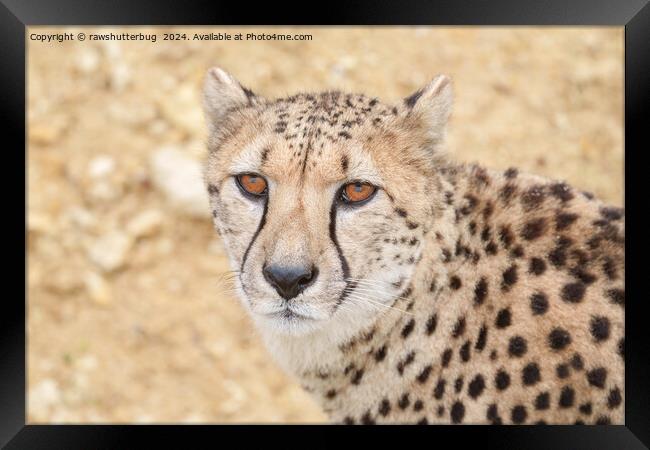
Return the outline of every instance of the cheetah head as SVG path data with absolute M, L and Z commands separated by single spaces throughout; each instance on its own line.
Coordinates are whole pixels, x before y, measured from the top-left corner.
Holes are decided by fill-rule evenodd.
M 298 336 L 326 330 L 357 329 L 364 321 L 371 322 L 406 290 L 422 251 L 425 234 L 439 205 L 436 172 L 451 106 L 450 79 L 441 75 L 397 105 L 388 105 L 362 95 L 333 92 L 297 95 L 269 101 L 247 89 L 220 68 L 210 69 L 204 83 L 204 106 L 209 134 L 205 178 L 216 228 L 223 239 L 231 263 L 238 295 L 258 326 L 269 332 Z

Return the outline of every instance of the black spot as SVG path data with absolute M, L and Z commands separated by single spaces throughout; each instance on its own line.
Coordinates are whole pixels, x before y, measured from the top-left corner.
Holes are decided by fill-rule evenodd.
M 351 139 L 351 135 L 347 132 L 345 131 L 341 131 L 337 134 L 340 136 L 345 138 L 346 139 Z
M 507 270 L 503 272 L 502 277 L 502 290 L 507 290 L 513 285 L 517 282 L 518 278 L 517 269 L 517 265 L 511 265 Z
M 208 192 L 210 195 L 214 195 L 219 193 L 219 189 L 215 185 L 211 184 L 208 184 Z
M 518 170 L 516 168 L 512 167 L 510 168 L 508 168 L 504 173 L 504 174 L 507 179 L 512 179 L 516 178 L 518 174 Z
M 468 385 L 468 392 L 470 396 L 475 399 L 481 395 L 485 387 L 485 381 L 482 375 L 478 374 L 472 380 Z
M 427 365 L 418 375 L 416 379 L 419 383 L 424 384 L 428 379 L 430 375 L 433 368 L 432 365 Z
M 406 366 L 407 366 L 413 362 L 415 358 L 415 351 L 410 351 L 412 352 L 408 353 L 406 357 L 398 363 L 397 368 L 399 374 L 402 375 Z
M 487 328 L 484 324 L 480 329 L 479 334 L 475 345 L 475 349 L 478 351 L 482 351 L 485 347 L 487 338 Z
M 541 377 L 539 367 L 536 363 L 529 363 L 523 368 L 522 373 L 522 381 L 524 385 L 528 386 L 532 386 L 541 381 Z
M 590 330 L 593 337 L 597 342 L 601 342 L 608 339 L 610 335 L 610 322 L 608 318 L 603 316 L 594 316 L 591 320 L 590 326 Z
M 599 367 L 587 372 L 587 379 L 590 384 L 599 388 L 604 388 L 606 381 L 607 376 L 607 372 L 605 368 Z
M 535 257 L 534 257 L 530 259 L 529 273 L 536 275 L 541 275 L 545 272 L 546 268 L 546 263 L 542 259 Z
M 444 394 L 446 381 L 445 379 L 439 379 L 437 383 L 435 388 L 434 389 L 433 394 L 436 399 L 440 400 Z
M 567 228 L 571 225 L 580 217 L 576 214 L 563 212 L 558 212 L 556 216 L 556 230 L 561 231 Z
M 584 283 L 580 282 L 566 284 L 561 291 L 561 297 L 564 301 L 572 303 L 577 303 L 582 301 L 585 293 L 586 287 Z
M 481 239 L 486 242 L 490 240 L 491 234 L 491 230 L 489 225 L 486 225 L 483 229 L 481 233 Z
M 576 370 L 579 371 L 583 369 L 584 367 L 584 363 L 582 357 L 577 352 L 572 358 L 570 362 L 572 367 Z
M 410 335 L 414 328 L 415 324 L 415 320 L 411 319 L 403 328 L 401 332 L 401 334 L 402 338 L 406 338 Z
M 498 355 L 496 350 L 493 349 L 490 353 L 490 360 L 494 361 L 496 360 Z
M 390 403 L 388 399 L 384 398 L 381 403 L 379 407 L 379 415 L 380 413 L 384 417 L 388 415 L 391 409 L 391 407 Z
M 424 407 L 424 405 L 422 401 L 418 399 L 418 400 L 415 401 L 413 405 L 413 410 L 417 412 L 418 411 L 422 410 Z
M 620 356 L 624 359 L 625 353 L 625 342 L 624 338 L 622 338 L 619 340 L 618 347 L 618 352 Z
M 437 415 L 438 417 L 442 417 L 444 414 L 445 409 L 444 406 L 440 405 L 437 409 Z
M 558 378 L 563 379 L 568 377 L 569 375 L 569 366 L 566 364 L 559 364 L 556 368 L 556 374 Z
M 549 334 L 548 338 L 549 346 L 554 350 L 561 350 L 567 347 L 571 342 L 571 338 L 570 334 L 566 330 L 562 328 L 556 327 Z
M 488 292 L 488 286 L 487 281 L 485 277 L 481 277 L 481 278 L 477 283 L 474 290 L 474 305 L 481 305 L 484 301 L 487 296 Z
M 355 420 L 351 417 L 350 416 L 346 416 L 343 420 L 343 424 L 348 425 L 353 425 L 355 424 Z
M 499 311 L 496 318 L 495 323 L 496 327 L 502 329 L 507 327 L 511 325 L 511 313 L 509 308 L 504 308 Z
M 615 389 L 610 390 L 610 392 L 608 398 L 608 407 L 609 409 L 613 409 L 621 405 L 622 401 L 622 396 L 620 391 L 618 387 L 613 388 Z
M 361 421 L 361 423 L 364 425 L 373 425 L 376 423 L 375 422 L 370 413 L 370 411 L 368 411 L 362 416 Z
M 343 155 L 341 159 L 341 165 L 342 169 L 344 172 L 347 171 L 348 165 L 349 165 L 349 161 L 347 155 Z
M 398 215 L 402 217 L 406 217 L 407 216 L 407 212 L 403 209 L 399 208 L 396 208 L 395 211 Z
M 383 361 L 385 357 L 387 352 L 387 348 L 386 345 L 384 345 L 378 349 L 375 353 L 374 355 L 375 361 L 379 362 Z
M 566 249 L 561 247 L 555 247 L 548 255 L 549 260 L 556 268 L 562 267 L 566 262 L 567 255 L 566 254 Z
M 511 183 L 508 183 L 505 185 L 500 189 L 499 196 L 503 202 L 503 203 L 507 205 L 510 201 L 516 190 L 516 186 Z
M 514 239 L 514 236 L 509 226 L 505 225 L 507 226 L 501 226 L 499 233 L 499 238 L 503 244 L 505 248 L 508 248 L 512 243 Z
M 464 343 L 459 352 L 460 357 L 463 363 L 464 362 L 468 362 L 470 358 L 470 351 L 471 343 L 469 340 Z
M 574 197 L 568 185 L 564 183 L 556 183 L 550 186 L 550 190 L 552 195 L 559 199 L 563 202 L 566 202 L 570 200 Z
M 619 305 L 625 305 L 625 293 L 623 289 L 610 289 L 605 292 L 606 296 L 610 299 L 612 303 Z
M 523 337 L 519 336 L 515 336 L 509 339 L 509 346 L 508 350 L 511 357 L 520 357 L 524 355 L 527 351 L 527 342 Z
M 458 401 L 457 401 L 452 405 L 451 410 L 451 415 L 452 423 L 456 424 L 461 423 L 464 417 L 465 413 L 465 408 L 462 402 Z
M 546 195 L 544 190 L 544 186 L 538 185 L 529 188 L 522 193 L 521 197 L 521 201 L 523 206 L 526 211 L 530 211 L 539 207 L 544 200 Z
M 538 218 L 530 221 L 525 224 L 521 232 L 522 238 L 526 240 L 533 240 L 538 238 L 543 235 L 546 229 L 546 220 L 543 218 Z
M 540 410 L 545 410 L 549 408 L 550 404 L 550 396 L 548 392 L 542 392 L 536 397 L 535 402 L 535 409 Z
M 610 425 L 611 423 L 611 421 L 609 417 L 605 416 L 599 416 L 595 424 L 598 425 Z
M 559 401 L 558 403 L 560 408 L 568 408 L 573 406 L 575 399 L 575 393 L 574 389 L 568 386 L 564 386 L 561 391 Z
M 600 214 L 606 219 L 612 221 L 620 220 L 623 216 L 624 214 L 623 210 L 619 208 L 609 207 L 601 207 L 600 210 Z
M 452 331 L 452 336 L 453 338 L 457 338 L 461 336 L 465 331 L 466 326 L 466 322 L 465 317 L 460 317 L 455 324 Z
M 326 392 L 326 396 L 328 399 L 332 399 L 337 396 L 337 391 L 333 389 L 331 389 Z
M 438 315 L 434 314 L 427 320 L 426 325 L 426 334 L 430 336 L 431 335 L 435 332 L 437 325 L 437 316 Z
M 450 287 L 455 290 L 459 290 L 462 285 L 462 283 L 459 277 L 455 276 L 452 276 L 450 280 Z
M 499 370 L 496 375 L 495 378 L 495 385 L 497 389 L 501 391 L 506 389 L 509 387 L 510 383 L 510 377 L 508 373 L 503 370 Z
M 517 405 L 512 409 L 511 414 L 511 419 L 514 424 L 521 424 L 525 422 L 527 417 L 527 413 L 526 408 L 522 405 Z
M 611 280 L 613 280 L 617 278 L 617 271 L 615 265 L 615 264 L 612 258 L 607 257 L 603 263 L 603 273 Z
M 587 285 L 593 283 L 598 278 L 592 274 L 588 272 L 587 272 L 583 269 L 576 267 L 570 270 L 571 275 L 575 277 Z
M 447 348 L 443 353 L 441 361 L 443 367 L 447 367 L 448 366 L 452 356 L 452 349 Z
M 530 299 L 531 303 L 531 308 L 534 315 L 541 315 L 547 312 L 549 305 L 547 296 L 543 293 L 539 292 L 533 294 Z
M 359 384 L 364 374 L 364 370 L 363 369 L 359 369 L 357 370 L 356 370 L 351 380 L 352 384 L 357 385 Z
M 498 425 L 502 424 L 502 420 L 499 415 L 498 412 L 497 405 L 495 404 L 490 404 L 487 410 L 486 417 L 493 425 Z
M 592 404 L 589 402 L 586 403 L 579 406 L 579 409 L 582 414 L 589 415 L 592 413 Z
M 424 89 L 420 89 L 408 97 L 404 99 L 404 102 L 407 107 L 412 108 L 414 107 L 418 100 L 422 95 L 424 93 Z
M 455 381 L 454 386 L 455 392 L 458 393 L 461 391 L 463 386 L 464 382 L 463 376 L 459 376 Z
M 399 408 L 403 410 L 407 408 L 410 404 L 409 394 L 408 393 L 404 393 L 399 400 L 398 403 Z
M 491 241 L 486 245 L 485 249 L 486 253 L 490 255 L 494 255 L 497 254 L 497 245 L 492 241 Z
M 524 251 L 522 246 L 520 245 L 519 245 L 512 249 L 512 250 L 510 253 L 511 257 L 516 258 L 520 258 L 524 256 Z

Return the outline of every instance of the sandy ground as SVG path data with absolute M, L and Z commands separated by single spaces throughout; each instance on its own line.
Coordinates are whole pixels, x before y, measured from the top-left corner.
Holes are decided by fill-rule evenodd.
M 310 42 L 245 41 L 241 42 L 162 41 L 162 32 L 250 32 L 242 28 L 200 29 L 130 28 L 126 31 L 158 34 L 158 42 L 28 42 L 28 355 L 28 421 L 33 422 L 321 422 L 326 418 L 301 388 L 276 368 L 262 346 L 242 308 L 219 280 L 228 267 L 223 249 L 212 228 L 195 167 L 204 154 L 205 131 L 200 105 L 200 82 L 206 69 L 218 63 L 260 94 L 273 97 L 299 90 L 337 88 L 361 91 L 395 102 L 418 88 L 436 73 L 448 73 L 454 80 L 456 100 L 450 131 L 449 149 L 462 161 L 477 161 L 500 170 L 514 164 L 524 170 L 563 179 L 616 205 L 623 205 L 623 28 L 579 29 L 536 28 L 387 28 L 367 29 L 343 28 L 290 30 L 314 35 Z M 116 31 L 110 29 L 30 28 L 29 33 Z

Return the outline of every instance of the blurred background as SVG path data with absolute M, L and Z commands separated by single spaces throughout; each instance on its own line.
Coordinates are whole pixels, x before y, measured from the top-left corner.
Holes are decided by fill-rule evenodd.
M 30 27 L 27 33 L 130 32 L 157 33 L 157 42 L 28 42 L 28 231 L 28 419 L 30 423 L 127 422 L 322 422 L 326 418 L 303 390 L 273 365 L 242 308 L 220 280 L 229 267 L 221 243 L 212 227 L 200 172 L 205 136 L 200 97 L 201 80 L 208 67 L 220 65 L 257 93 L 273 98 L 300 90 L 346 89 L 398 102 L 438 73 L 447 73 L 454 79 L 455 105 L 450 127 L 449 150 L 460 161 L 477 162 L 498 170 L 514 165 L 523 170 L 566 180 L 616 206 L 623 205 L 623 28 L 425 28 L 421 27 L 341 28 L 71 28 Z M 162 33 L 252 32 L 312 34 L 312 41 L 162 41 Z

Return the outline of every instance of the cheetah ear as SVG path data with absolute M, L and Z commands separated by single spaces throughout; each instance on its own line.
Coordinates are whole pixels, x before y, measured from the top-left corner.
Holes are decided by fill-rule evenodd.
M 260 99 L 250 90 L 244 87 L 231 75 L 217 67 L 213 67 L 206 73 L 203 89 L 203 105 L 209 129 L 213 132 L 219 128 L 225 118 L 232 109 L 242 106 L 253 104 Z
M 425 125 L 429 137 L 434 145 L 442 143 L 445 137 L 447 123 L 450 115 L 453 98 L 451 83 L 451 79 L 445 75 L 438 75 L 425 86 L 408 97 L 404 99 L 404 106 L 408 117 L 415 116 L 422 119 Z

